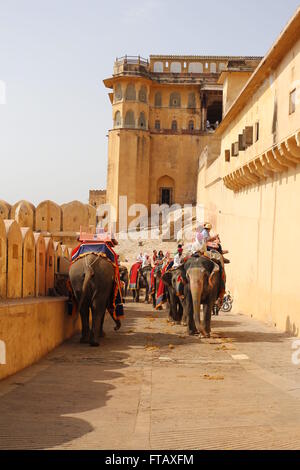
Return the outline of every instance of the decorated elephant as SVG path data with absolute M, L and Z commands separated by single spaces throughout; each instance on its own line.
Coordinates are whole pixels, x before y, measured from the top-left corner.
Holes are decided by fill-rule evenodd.
M 211 318 L 212 310 L 219 296 L 222 286 L 222 265 L 204 256 L 195 257 L 191 256 L 180 269 L 183 282 L 185 286 L 185 294 L 186 310 L 188 318 L 188 332 L 190 335 L 199 333 L 205 337 L 209 337 L 211 332 Z M 203 318 L 201 318 L 201 305 L 203 305 Z
M 149 297 L 151 281 L 151 275 L 152 267 L 149 265 L 139 269 L 137 280 L 136 287 L 135 289 L 132 289 L 133 294 L 133 298 L 135 302 L 139 302 L 140 293 L 140 289 L 145 289 L 145 303 L 149 303 Z
M 179 268 L 175 269 L 174 268 L 163 273 L 162 279 L 167 288 L 168 293 L 169 309 L 169 320 L 179 324 L 187 325 L 187 315 L 186 288 L 186 284 L 184 284 L 181 274 L 181 270 Z
M 124 284 L 124 290 L 122 290 L 122 295 L 124 299 L 127 295 L 129 280 L 129 276 L 127 267 L 125 266 L 120 265 L 119 267 L 120 279 Z
M 82 343 L 90 343 L 91 346 L 99 346 L 100 337 L 103 336 L 103 323 L 106 310 L 108 309 L 115 321 L 116 325 L 115 329 L 119 329 L 121 325 L 120 321 L 113 312 L 113 308 L 115 292 L 115 269 L 113 264 L 107 259 L 90 252 L 85 256 L 76 260 L 70 267 L 69 276 L 70 281 L 77 306 L 77 312 L 81 314 L 82 328 L 82 335 L 80 341 Z M 91 309 L 92 317 L 92 324 L 90 330 L 89 321 L 89 309 Z
M 151 295 L 153 308 L 156 308 L 156 300 L 158 288 L 161 279 L 162 269 L 162 263 L 156 265 L 153 269 L 151 273 L 150 288 Z

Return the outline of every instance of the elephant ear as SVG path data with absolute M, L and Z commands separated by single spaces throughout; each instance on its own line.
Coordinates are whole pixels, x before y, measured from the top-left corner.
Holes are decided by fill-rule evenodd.
M 213 270 L 210 275 L 209 280 L 209 285 L 212 289 L 213 285 L 213 278 L 215 275 L 215 274 L 219 273 L 220 269 L 218 264 L 216 263 L 214 263 L 214 267 Z
M 164 284 L 168 285 L 166 286 L 171 286 L 172 284 L 172 272 L 170 271 L 166 271 L 168 272 L 165 272 L 161 278 Z

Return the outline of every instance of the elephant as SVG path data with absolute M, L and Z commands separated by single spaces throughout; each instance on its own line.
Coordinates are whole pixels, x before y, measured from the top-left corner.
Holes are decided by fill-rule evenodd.
M 138 275 L 137 283 L 137 287 L 136 289 L 132 289 L 133 294 L 133 298 L 135 302 L 139 302 L 140 290 L 141 289 L 145 289 L 145 303 L 149 303 L 149 296 L 151 281 L 151 272 L 152 268 L 149 264 L 149 266 L 145 266 L 144 268 L 140 268 Z
M 112 315 L 111 308 L 114 293 L 115 279 L 115 272 L 114 267 L 110 261 L 93 253 L 89 253 L 72 264 L 69 271 L 69 278 L 77 305 L 77 311 L 81 314 L 82 328 L 81 343 L 90 343 L 91 346 L 99 346 L 99 341 L 100 337 L 104 336 L 103 329 L 103 323 L 107 308 Z M 90 307 L 92 314 L 92 325 L 90 330 L 89 321 L 89 311 Z M 115 330 L 120 328 L 121 324 L 119 320 L 115 320 L 116 324 Z
M 168 320 L 179 324 L 187 325 L 187 305 L 185 293 L 186 287 L 182 280 L 181 271 L 178 267 L 177 269 L 172 269 L 164 273 L 162 277 L 162 280 L 166 286 L 168 292 L 169 310 L 169 316 Z
M 211 318 L 212 310 L 219 296 L 222 284 L 222 267 L 217 263 L 206 257 L 200 255 L 197 257 L 192 256 L 179 268 L 185 285 L 185 291 L 184 293 L 186 305 L 185 304 L 188 320 L 188 335 L 199 334 L 205 337 L 210 337 L 211 329 Z M 201 319 L 201 305 L 203 305 L 203 319 Z
M 154 269 L 154 288 L 152 292 L 151 291 L 152 303 L 154 310 L 156 307 L 156 296 L 158 289 L 159 283 L 161 278 L 162 268 L 162 262 L 161 264 L 157 264 Z
M 128 270 L 126 266 L 124 266 L 120 265 L 119 268 L 120 276 L 120 280 L 124 282 L 125 286 L 124 291 L 122 289 L 122 295 L 124 299 L 127 295 L 129 280 Z

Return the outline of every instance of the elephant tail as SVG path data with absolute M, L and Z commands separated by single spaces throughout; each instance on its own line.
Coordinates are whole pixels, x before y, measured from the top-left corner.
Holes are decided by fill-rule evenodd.
M 86 296 L 87 288 L 91 279 L 94 275 L 94 272 L 91 266 L 87 265 L 86 267 L 84 281 L 83 281 L 81 297 L 79 302 L 77 311 L 80 312 L 81 308 Z

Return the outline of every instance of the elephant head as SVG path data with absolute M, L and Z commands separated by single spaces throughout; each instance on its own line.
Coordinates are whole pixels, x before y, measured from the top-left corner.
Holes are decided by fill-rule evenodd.
M 217 289 L 214 289 L 219 271 L 219 266 L 210 260 L 200 257 L 186 263 L 186 277 L 189 284 L 194 322 L 196 329 L 206 338 L 210 332 L 210 318 L 212 305 L 214 304 Z M 204 306 L 203 310 L 205 318 L 201 318 L 201 304 L 205 305 Z

